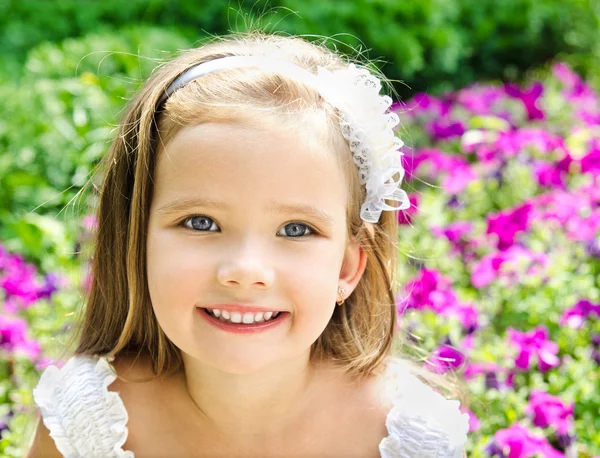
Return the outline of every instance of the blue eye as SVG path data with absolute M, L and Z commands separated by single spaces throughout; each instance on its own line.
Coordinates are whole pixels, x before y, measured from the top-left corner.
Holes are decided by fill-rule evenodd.
M 220 232 L 220 230 L 216 223 L 210 217 L 199 215 L 195 215 L 186 218 L 179 224 L 196 232 Z M 278 236 L 293 238 L 301 238 L 316 234 L 316 231 L 306 224 L 295 222 L 285 224 L 277 233 Z
M 182 221 L 183 225 L 188 228 L 197 231 L 202 231 L 217 232 L 219 231 L 218 227 L 214 221 L 210 218 L 205 216 L 191 216 Z M 191 227 L 186 223 L 191 222 Z
M 293 222 L 294 223 L 289 223 L 283 227 L 278 233 L 278 235 L 282 235 L 287 237 L 296 238 L 304 237 L 310 235 L 314 235 L 315 231 L 307 225 L 301 223 L 297 223 Z M 285 234 L 281 234 L 282 229 Z

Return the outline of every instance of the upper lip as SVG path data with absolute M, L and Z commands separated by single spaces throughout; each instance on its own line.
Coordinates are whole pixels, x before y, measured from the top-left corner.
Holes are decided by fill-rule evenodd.
M 249 312 L 253 313 L 264 312 L 281 312 L 280 309 L 273 308 L 266 306 L 254 305 L 236 304 L 230 303 L 228 304 L 215 304 L 198 306 L 199 308 L 212 309 L 210 310 L 218 309 L 222 311 L 224 310 L 230 312 L 238 312 L 242 313 Z

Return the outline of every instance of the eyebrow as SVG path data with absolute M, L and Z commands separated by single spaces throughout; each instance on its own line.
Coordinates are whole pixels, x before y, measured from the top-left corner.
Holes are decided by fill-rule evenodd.
M 271 213 L 292 213 L 301 214 L 314 219 L 329 227 L 334 225 L 334 219 L 327 213 L 315 207 L 299 204 L 293 204 L 273 203 L 266 209 Z M 156 210 L 161 214 L 166 215 L 184 211 L 199 207 L 219 209 L 227 209 L 231 207 L 223 202 L 207 199 L 189 198 L 176 199 Z

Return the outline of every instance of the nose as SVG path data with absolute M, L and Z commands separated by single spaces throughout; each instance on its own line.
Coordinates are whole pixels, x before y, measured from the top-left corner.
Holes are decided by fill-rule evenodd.
M 236 247 L 232 245 L 223 258 L 218 267 L 217 275 L 219 283 L 227 287 L 256 288 L 269 288 L 273 283 L 275 275 L 274 268 L 269 263 L 269 258 L 265 250 L 260 248 L 258 244 L 249 241 Z

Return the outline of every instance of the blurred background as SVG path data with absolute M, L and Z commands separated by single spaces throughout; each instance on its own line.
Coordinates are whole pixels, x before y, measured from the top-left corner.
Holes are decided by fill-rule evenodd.
M 471 417 L 469 457 L 600 457 L 600 276 L 600 189 L 596 180 L 600 169 L 600 2 L 596 0 L 421 0 L 417 1 L 365 0 L 342 1 L 284 0 L 241 2 L 210 0 L 49 1 L 0 0 L 0 339 L 0 456 L 22 457 L 32 437 L 36 411 L 31 392 L 44 368 L 59 359 L 89 280 L 88 261 L 95 224 L 92 213 L 98 176 L 85 188 L 99 159 L 107 151 L 126 102 L 158 63 L 207 36 L 261 27 L 270 32 L 300 35 L 338 50 L 349 55 L 360 53 L 391 79 L 405 147 L 406 185 L 414 207 L 398 215 L 401 261 L 398 311 L 403 331 L 408 337 L 404 351 L 421 360 L 433 371 L 457 373 L 467 383 L 471 403 L 463 408 Z

